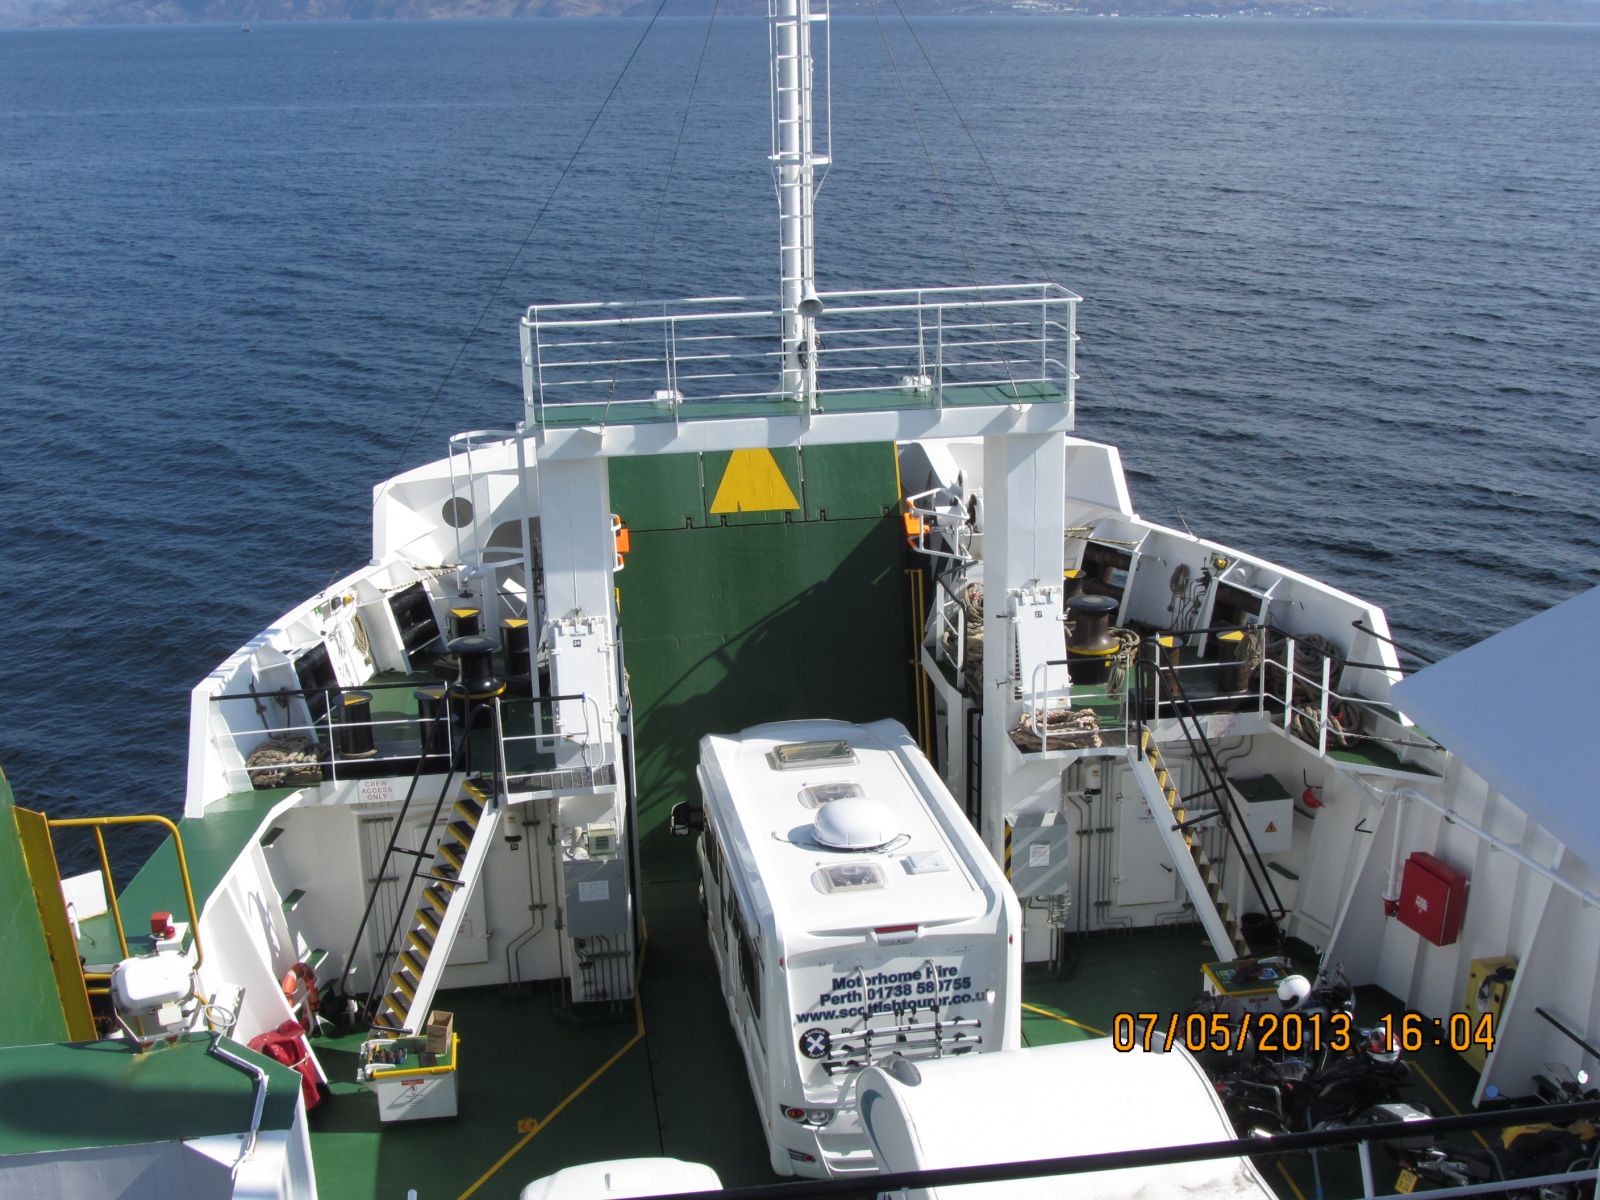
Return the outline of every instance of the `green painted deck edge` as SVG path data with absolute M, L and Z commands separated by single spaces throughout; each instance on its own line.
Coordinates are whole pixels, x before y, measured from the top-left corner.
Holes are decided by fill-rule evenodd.
M 13 1047 L 0 1052 L 0 1137 L 0 1156 L 149 1143 L 245 1132 L 249 1128 L 255 1092 L 254 1077 L 207 1054 L 210 1035 L 190 1034 L 141 1054 L 122 1040 Z M 225 1039 L 224 1048 L 267 1070 L 268 1090 L 260 1126 L 263 1130 L 286 1130 L 292 1123 L 302 1078 L 290 1069 Z
M 0 1046 L 15 1046 L 58 1041 L 69 1036 L 39 915 L 23 857 L 19 833 L 13 816 L 14 800 L 8 780 L 0 770 L 0 961 L 4 961 L 9 1013 L 0 1028 Z

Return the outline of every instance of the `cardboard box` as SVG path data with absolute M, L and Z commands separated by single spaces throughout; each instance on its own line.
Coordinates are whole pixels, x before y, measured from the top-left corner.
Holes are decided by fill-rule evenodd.
M 426 1050 L 431 1053 L 441 1055 L 448 1053 L 453 1029 L 453 1013 L 445 1010 L 434 1010 L 430 1014 L 426 1028 Z

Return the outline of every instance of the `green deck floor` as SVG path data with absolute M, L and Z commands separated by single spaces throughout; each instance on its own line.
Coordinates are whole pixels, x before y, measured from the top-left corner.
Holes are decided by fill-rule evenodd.
M 545 984 L 523 989 L 487 988 L 451 991 L 437 1002 L 453 1010 L 460 1039 L 459 1117 L 451 1121 L 381 1126 L 375 1098 L 353 1080 L 360 1036 L 319 1042 L 319 1055 L 335 1081 L 334 1094 L 313 1117 L 312 1128 L 319 1183 L 327 1194 L 373 1200 L 417 1187 L 420 1200 L 466 1196 L 511 1199 L 530 1181 L 564 1166 L 609 1157 L 665 1155 L 711 1164 L 729 1186 L 773 1182 L 741 1057 L 726 1019 L 691 880 L 654 880 L 643 891 L 651 929 L 641 982 L 642 1037 L 633 1010 L 576 1021 L 559 1009 L 555 992 Z M 1106 1033 L 1118 1011 L 1182 1011 L 1200 990 L 1200 965 L 1211 958 L 1210 947 L 1194 927 L 1072 938 L 1063 970 L 1029 969 L 1024 978 L 1023 1041 L 1031 1046 L 1078 1040 Z M 1466 1106 L 1477 1075 L 1456 1055 L 1426 1050 L 1410 1060 L 1419 1066 L 1410 1098 L 1443 1113 Z M 1298 1155 L 1260 1162 L 1265 1177 L 1288 1200 L 1304 1200 L 1316 1194 L 1311 1159 Z M 1359 1195 L 1359 1162 L 1353 1151 L 1322 1155 L 1323 1191 L 1328 1200 Z M 1363 988 L 1357 1016 L 1366 1023 L 1397 1007 L 1384 992 Z M 1392 1182 L 1390 1166 L 1380 1155 L 1375 1161 L 1379 1182 Z
M 617 1157 L 666 1155 L 713 1164 L 728 1185 L 768 1182 L 767 1155 L 737 1045 L 726 1020 L 692 880 L 654 881 L 643 892 L 650 926 L 638 1006 L 576 1018 L 559 1007 L 559 993 L 547 983 L 518 989 L 494 987 L 451 991 L 436 1002 L 454 1012 L 460 1044 L 458 1079 L 459 1116 L 454 1120 L 384 1126 L 378 1122 L 376 1098 L 354 1080 L 360 1035 L 318 1042 L 318 1054 L 334 1082 L 332 1097 L 313 1115 L 313 1150 L 322 1194 L 354 1198 L 398 1196 L 415 1187 L 421 1200 L 459 1196 L 481 1181 L 476 1197 L 515 1197 L 528 1181 L 574 1163 Z
M 135 1145 L 166 1141 L 179 1128 L 188 1137 L 234 1134 L 249 1127 L 255 1093 L 251 1077 L 206 1053 L 212 1038 L 205 1034 L 187 1034 L 176 1043 L 140 1054 L 123 1041 L 105 1041 L 11 1047 L 0 1052 L 0 1155 L 40 1153 L 116 1145 Z M 269 1130 L 287 1129 L 293 1121 L 301 1077 L 286 1067 L 231 1042 L 224 1048 L 266 1070 L 269 1082 L 260 1127 Z

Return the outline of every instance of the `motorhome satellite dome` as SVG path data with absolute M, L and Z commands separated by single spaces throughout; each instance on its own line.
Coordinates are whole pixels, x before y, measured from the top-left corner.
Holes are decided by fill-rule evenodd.
M 895 839 L 899 834 L 892 812 L 883 803 L 865 798 L 838 799 L 820 807 L 814 826 L 814 833 L 818 843 L 829 848 L 856 851 L 876 849 Z

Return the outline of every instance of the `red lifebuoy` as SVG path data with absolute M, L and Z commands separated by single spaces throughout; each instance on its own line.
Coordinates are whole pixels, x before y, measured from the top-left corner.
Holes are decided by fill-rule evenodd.
M 284 975 L 281 982 L 283 992 L 292 1009 L 304 1004 L 308 1018 L 316 1014 L 319 1004 L 319 994 L 314 972 L 310 966 L 303 962 L 297 962 Z

